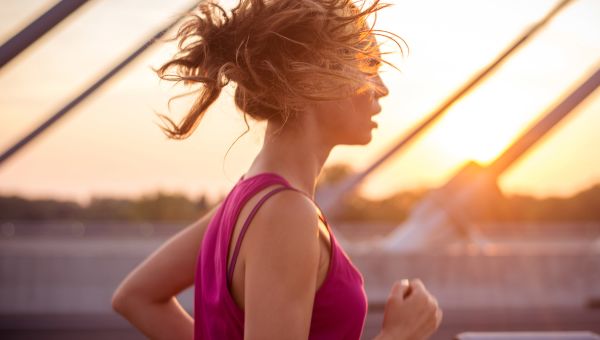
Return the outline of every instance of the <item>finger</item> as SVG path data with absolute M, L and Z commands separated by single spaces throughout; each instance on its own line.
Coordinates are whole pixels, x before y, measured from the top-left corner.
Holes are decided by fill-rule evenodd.
M 410 285 L 414 287 L 417 287 L 422 290 L 426 290 L 425 289 L 423 282 L 419 278 L 415 278 L 410 280 Z
M 410 285 L 408 280 L 404 279 L 403 280 L 397 281 L 394 282 L 390 295 L 393 296 L 405 297 L 406 296 L 410 289 Z
M 402 279 L 400 282 L 400 283 L 402 287 L 402 296 L 404 299 L 408 297 L 411 293 L 412 291 L 409 280 L 407 279 Z
M 432 309 L 437 310 L 439 306 L 437 299 L 434 296 L 430 295 L 428 296 L 429 304 L 434 308 Z
M 413 279 L 411 280 L 410 281 L 410 285 L 412 292 L 413 290 L 413 295 L 427 295 L 427 291 L 424 286 L 424 285 L 420 279 Z
M 443 317 L 443 313 L 441 309 L 438 309 L 436 312 L 436 328 L 440 326 Z

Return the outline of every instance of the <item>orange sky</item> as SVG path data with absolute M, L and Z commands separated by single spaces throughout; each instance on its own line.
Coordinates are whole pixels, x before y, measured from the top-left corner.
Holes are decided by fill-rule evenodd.
M 213 196 L 224 193 L 244 172 L 261 145 L 262 125 L 252 125 L 252 132 L 237 142 L 223 163 L 226 149 L 244 129 L 243 118 L 234 110 L 230 94 L 225 94 L 207 114 L 193 136 L 186 141 L 168 141 L 158 129 L 154 111 L 167 112 L 167 98 L 183 90 L 158 80 L 148 67 L 160 65 L 173 51 L 173 45 L 161 45 L 152 49 L 96 94 L 0 167 L 0 193 L 25 195 L 31 197 L 54 196 L 85 201 L 92 195 L 132 196 L 160 189 L 170 192 L 183 192 L 194 197 L 205 191 Z M 396 191 L 443 184 L 466 159 L 490 162 L 516 137 L 600 64 L 600 1 L 579 0 L 568 6 L 539 34 L 478 88 L 450 109 L 444 118 L 368 179 L 362 189 L 366 196 L 381 197 Z M 375 118 L 380 124 L 370 145 L 361 147 L 340 146 L 333 150 L 328 163 L 368 164 L 405 132 L 421 120 L 446 97 L 552 8 L 557 1 L 476 1 L 391 1 L 394 6 L 382 12 L 378 19 L 379 28 L 393 31 L 403 37 L 410 47 L 410 54 L 404 58 L 392 58 L 403 72 L 384 68 L 382 77 L 390 89 L 390 95 L 382 100 L 383 112 Z M 92 2 L 0 71 L 0 148 L 4 150 L 77 94 L 93 80 L 188 5 L 190 1 L 125 0 Z M 600 95 L 598 90 L 501 178 L 500 186 L 506 193 L 525 193 L 538 196 L 571 194 L 600 181 L 600 144 L 596 133 L 600 127 Z M 4 41 L 53 2 L 10 0 L 0 4 L 0 36 Z M 181 117 L 190 102 L 182 99 L 172 106 L 172 117 Z

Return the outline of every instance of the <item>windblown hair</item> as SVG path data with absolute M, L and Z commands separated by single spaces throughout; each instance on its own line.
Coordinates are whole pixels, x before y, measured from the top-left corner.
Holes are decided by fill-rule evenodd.
M 377 83 L 368 81 L 369 77 L 377 75 L 377 66 L 383 61 L 375 36 L 383 36 L 394 41 L 402 49 L 396 38 L 403 40 L 391 32 L 376 30 L 367 24 L 367 17 L 390 5 L 375 0 L 367 6 L 364 1 L 336 0 L 240 0 L 239 4 L 228 13 L 223 7 L 211 0 L 201 2 L 194 12 L 188 14 L 173 40 L 179 40 L 177 53 L 167 62 L 155 71 L 161 79 L 183 83 L 189 85 L 197 84 L 201 86 L 198 97 L 185 117 L 177 124 L 164 115 L 159 114 L 171 127 L 160 127 L 170 139 L 185 139 L 194 131 L 206 110 L 218 98 L 223 87 L 232 81 L 236 84 L 234 99 L 237 107 L 257 120 L 277 120 L 283 123 L 299 111 L 303 103 L 310 101 L 334 100 L 349 95 L 349 91 L 360 91 Z M 167 74 L 170 69 L 175 69 L 176 74 Z

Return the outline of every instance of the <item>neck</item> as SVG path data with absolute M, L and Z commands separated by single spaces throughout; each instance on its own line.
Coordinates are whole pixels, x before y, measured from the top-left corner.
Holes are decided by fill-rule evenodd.
M 294 187 L 308 194 L 314 199 L 317 180 L 324 164 L 333 146 L 324 142 L 315 123 L 309 120 L 305 120 L 301 122 L 287 123 L 282 128 L 280 124 L 268 122 L 264 140 L 263 147 L 246 173 L 247 177 L 264 172 L 273 172 L 282 176 Z

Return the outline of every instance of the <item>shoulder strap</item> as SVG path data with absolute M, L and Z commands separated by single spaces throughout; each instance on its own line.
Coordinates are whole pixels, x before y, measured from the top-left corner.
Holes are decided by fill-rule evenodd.
M 291 190 L 300 191 L 290 186 L 282 186 L 284 187 L 279 187 L 272 190 L 263 196 L 259 201 L 254 207 L 246 219 L 239 234 L 233 254 L 232 253 L 231 265 L 228 269 L 227 274 L 227 280 L 228 286 L 232 279 L 233 272 L 236 262 L 241 245 L 241 242 L 246 231 L 251 221 L 256 214 L 258 210 L 267 199 L 277 193 L 284 190 Z
M 276 188 L 264 195 L 254 207 L 246 219 L 239 234 L 234 251 L 232 255 L 231 264 L 227 271 L 227 284 L 230 285 L 232 278 L 234 269 L 241 246 L 241 243 L 244 236 L 251 221 L 256 214 L 258 210 L 267 199 L 277 193 L 284 190 L 293 190 L 298 192 L 302 194 L 312 201 L 315 206 L 319 209 L 318 215 L 320 220 L 324 223 L 330 234 L 333 235 L 326 217 L 322 213 L 322 209 L 308 194 L 303 191 L 286 184 L 284 186 Z M 227 265 L 227 258 L 226 256 L 226 267 Z

